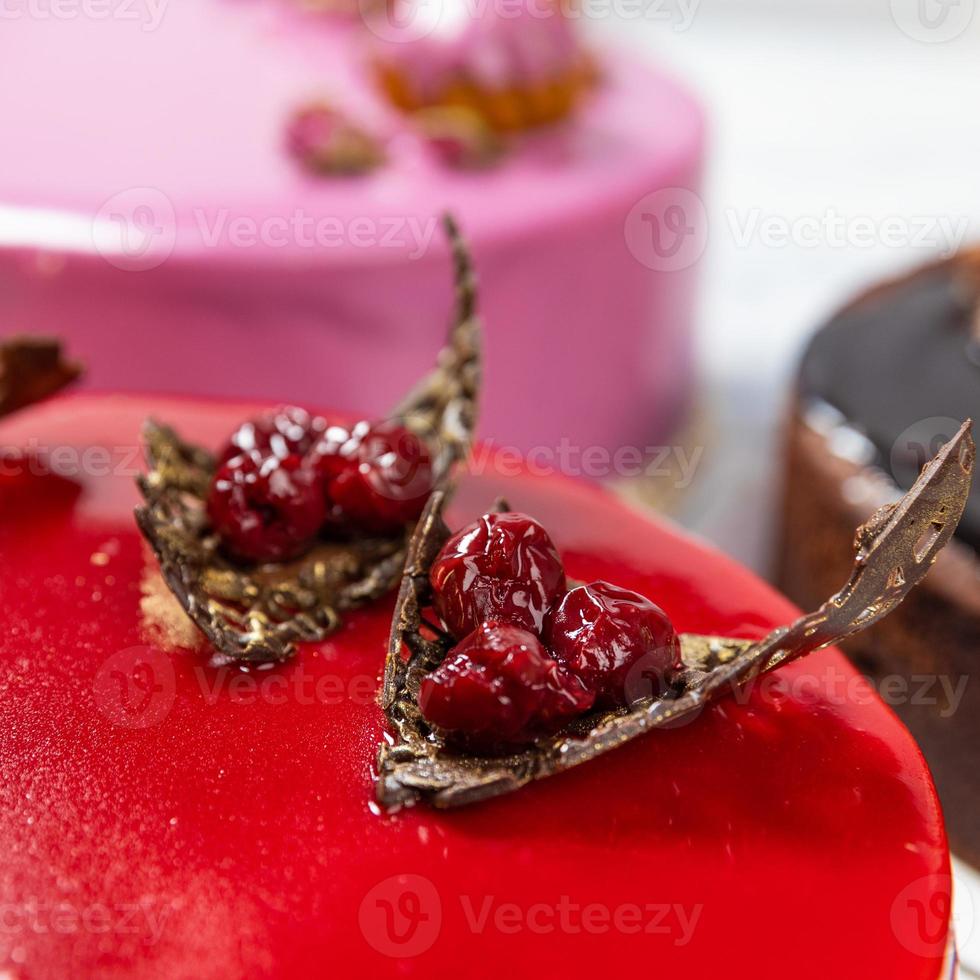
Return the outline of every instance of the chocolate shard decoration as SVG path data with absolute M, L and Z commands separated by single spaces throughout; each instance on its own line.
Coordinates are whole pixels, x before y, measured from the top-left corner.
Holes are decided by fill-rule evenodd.
M 504 794 L 592 759 L 650 730 L 691 720 L 710 701 L 744 688 L 759 676 L 860 631 L 889 613 L 926 574 L 940 551 L 951 538 L 965 507 L 977 454 L 968 421 L 923 470 L 914 486 L 900 501 L 881 511 L 856 533 L 854 570 L 846 585 L 817 611 L 759 641 L 688 634 L 681 635 L 684 669 L 666 696 L 641 701 L 632 709 L 587 714 L 556 736 L 542 739 L 526 750 L 495 758 L 470 755 L 449 749 L 440 733 L 426 724 L 417 703 L 420 682 L 443 658 L 454 641 L 422 617 L 431 600 L 427 571 L 450 532 L 441 517 L 448 498 L 441 492 L 432 497 L 411 541 L 388 647 L 382 703 L 392 735 L 378 750 L 376 790 L 380 805 L 390 809 L 423 801 L 439 808 L 453 807 Z
M 38 337 L 15 337 L 0 343 L 0 417 L 14 412 L 53 395 L 77 379 L 81 373 L 80 365 L 65 360 L 61 342 L 54 338 Z
M 211 452 L 181 440 L 172 429 L 149 421 L 144 433 L 149 471 L 137 479 L 145 503 L 136 510 L 136 522 L 158 558 L 164 580 L 181 605 L 214 647 L 213 664 L 278 662 L 289 658 L 298 642 L 321 640 L 340 625 L 342 613 L 371 601 L 398 587 L 411 529 L 395 537 L 357 539 L 349 542 L 322 542 L 295 563 L 245 566 L 225 557 L 206 517 L 205 502 L 216 462 Z M 475 425 L 480 378 L 480 327 L 476 312 L 475 280 L 468 253 L 452 218 L 443 219 L 452 248 L 457 301 L 448 343 L 439 356 L 437 366 L 392 413 L 428 441 L 433 451 L 437 490 L 449 491 L 455 464 L 467 457 Z

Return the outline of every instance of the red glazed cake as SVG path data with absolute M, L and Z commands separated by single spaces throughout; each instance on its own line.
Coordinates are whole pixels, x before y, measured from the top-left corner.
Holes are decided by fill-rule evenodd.
M 933 980 L 945 974 L 950 880 L 944 828 L 929 773 L 912 738 L 839 653 L 830 649 L 781 670 L 749 697 L 718 702 L 687 723 L 648 734 L 602 758 L 504 797 L 446 812 L 423 805 L 387 814 L 374 805 L 373 767 L 387 728 L 377 698 L 394 599 L 349 613 L 341 630 L 280 666 L 247 670 L 208 666 L 209 649 L 163 590 L 132 515 L 139 498 L 132 481 L 144 418 L 164 419 L 213 449 L 260 406 L 224 402 L 84 394 L 59 398 L 7 418 L 0 426 L 5 455 L 0 481 L 0 699 L 4 736 L 0 744 L 0 966 L 8 977 L 348 977 L 617 976 L 629 972 L 705 977 Z M 642 519 L 598 489 L 559 478 L 497 477 L 490 466 L 479 476 L 463 475 L 448 516 L 454 528 L 478 517 L 499 494 L 548 528 L 572 580 L 605 580 L 654 599 L 679 630 L 756 639 L 795 616 L 793 607 L 743 568 L 668 528 Z

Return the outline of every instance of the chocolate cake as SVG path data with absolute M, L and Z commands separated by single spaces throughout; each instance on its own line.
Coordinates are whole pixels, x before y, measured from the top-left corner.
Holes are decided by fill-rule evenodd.
M 850 565 L 854 526 L 909 488 L 925 458 L 966 418 L 980 414 L 980 250 L 974 249 L 875 288 L 856 299 L 818 332 L 804 356 L 788 429 L 782 530 L 777 578 L 783 590 L 803 606 L 822 595 Z M 980 774 L 974 757 L 980 736 L 980 678 L 975 677 L 980 646 L 980 488 L 975 484 L 958 532 L 918 590 L 891 617 L 847 642 L 843 647 L 915 734 L 934 772 L 954 849 L 970 862 L 980 865 Z

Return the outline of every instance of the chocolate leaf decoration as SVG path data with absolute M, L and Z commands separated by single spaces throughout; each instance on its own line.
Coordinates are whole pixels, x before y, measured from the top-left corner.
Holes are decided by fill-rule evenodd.
M 0 343 L 0 418 L 51 396 L 78 378 L 82 372 L 80 366 L 64 359 L 62 344 L 57 339 L 41 337 L 16 337 Z
M 450 533 L 442 518 L 447 495 L 435 493 L 416 527 L 405 568 L 388 647 L 382 700 L 392 737 L 381 745 L 378 755 L 376 789 L 379 802 L 389 809 L 423 800 L 437 807 L 452 807 L 514 791 L 532 780 L 548 777 L 594 758 L 652 729 L 689 721 L 713 699 L 745 689 L 757 677 L 862 630 L 889 613 L 925 575 L 953 533 L 966 505 L 976 453 L 968 421 L 922 471 L 914 486 L 900 501 L 881 510 L 856 533 L 854 570 L 847 584 L 818 610 L 758 641 L 687 634 L 681 636 L 684 667 L 665 696 L 640 700 L 633 709 L 590 713 L 553 737 L 541 739 L 525 750 L 492 759 L 449 749 L 441 733 L 427 724 L 416 702 L 422 678 L 442 660 L 454 640 L 423 618 L 431 599 L 427 570 Z
M 372 601 L 395 588 L 400 579 L 411 529 L 392 537 L 366 537 L 344 542 L 321 541 L 303 558 L 286 564 L 240 565 L 224 555 L 207 520 L 205 502 L 217 461 L 209 451 L 181 440 L 174 430 L 150 421 L 144 434 L 150 472 L 137 479 L 145 503 L 136 510 L 137 523 L 156 555 L 167 586 L 215 649 L 212 664 L 277 662 L 290 657 L 297 642 L 321 640 L 340 625 L 342 613 Z M 452 248 L 457 302 L 448 343 L 439 356 L 437 366 L 394 411 L 404 424 L 426 438 L 433 451 L 437 488 L 448 491 L 455 464 L 467 456 L 474 428 L 480 379 L 480 327 L 476 312 L 475 282 L 469 256 L 451 217 L 443 219 Z

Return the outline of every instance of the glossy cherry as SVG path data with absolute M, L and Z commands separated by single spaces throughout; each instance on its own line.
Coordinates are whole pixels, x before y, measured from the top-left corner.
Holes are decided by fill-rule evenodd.
M 325 488 L 329 488 L 330 483 L 341 473 L 348 464 L 350 454 L 353 450 L 350 430 L 344 426 L 328 425 L 307 454 L 307 463 L 317 469 L 323 479 Z
M 510 623 L 540 634 L 548 610 L 565 591 L 566 581 L 562 562 L 550 537 L 540 524 L 525 514 L 509 512 L 500 514 L 488 514 L 454 534 L 441 550 L 430 570 L 430 580 L 434 593 L 434 606 L 447 629 L 457 638 L 465 636 L 482 622 L 493 621 Z
M 418 702 L 426 720 L 454 734 L 454 738 L 474 750 L 489 751 L 525 743 L 536 736 L 555 732 L 572 718 L 591 708 L 594 698 L 577 677 L 566 671 L 553 660 L 535 635 L 511 624 L 484 623 L 453 648 L 439 667 L 423 679 Z
M 672 674 L 681 667 L 680 644 L 676 631 L 664 611 L 641 594 L 601 581 L 571 589 L 547 617 L 544 638 L 555 661 L 582 679 L 588 689 L 595 693 L 597 707 L 629 706 L 644 698 L 662 693 Z
M 318 465 L 328 478 L 327 494 L 333 509 L 332 519 L 364 532 L 384 534 L 396 532 L 419 516 L 434 485 L 433 461 L 429 449 L 419 437 L 403 426 L 389 422 L 375 424 L 360 422 L 351 432 L 350 439 L 331 454 L 321 454 Z
M 208 500 L 208 516 L 228 551 L 238 558 L 250 561 L 280 561 L 295 558 L 308 548 L 324 523 L 326 508 L 322 479 L 314 468 L 306 465 L 299 455 L 289 455 L 282 459 L 274 455 L 261 456 L 257 453 L 243 453 L 233 457 L 220 466 L 213 480 Z
M 263 456 L 273 455 L 281 459 L 293 454 L 303 456 L 311 449 L 328 428 L 327 421 L 298 407 L 285 405 L 275 408 L 241 424 L 219 454 L 219 461 L 223 463 L 243 452 L 256 452 Z

